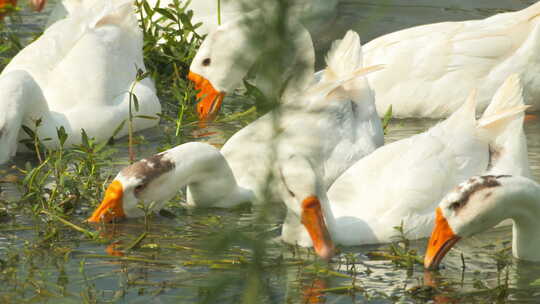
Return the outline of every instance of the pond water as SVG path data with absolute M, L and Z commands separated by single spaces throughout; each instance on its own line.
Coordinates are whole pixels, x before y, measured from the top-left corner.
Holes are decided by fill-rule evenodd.
M 50 227 L 42 222 L 20 216 L 3 220 L 0 229 L 0 303 L 19 302 L 90 303 L 100 302 L 151 303 L 253 303 L 260 302 L 283 303 L 390 303 L 398 301 L 405 303 L 435 302 L 440 303 L 506 303 L 537 302 L 540 297 L 540 264 L 518 262 L 508 258 L 511 235 L 510 227 L 499 228 L 460 242 L 444 261 L 445 268 L 437 273 L 425 273 L 421 265 L 399 266 L 387 257 L 380 257 L 377 252 L 388 252 L 389 244 L 342 248 L 342 253 L 329 265 L 318 261 L 309 250 L 291 247 L 277 242 L 259 242 L 278 236 L 280 232 L 278 223 L 285 210 L 273 210 L 268 220 L 260 221 L 256 218 L 269 210 L 187 210 L 177 204 L 185 197 L 181 193 L 167 208 L 173 216 L 160 216 L 123 222 L 99 229 L 103 241 L 90 240 L 80 233 L 58 224 L 62 238 L 49 237 Z M 520 9 L 535 2 L 521 0 L 456 0 L 452 1 L 416 0 L 342 0 L 338 7 L 338 17 L 330 29 L 314 37 L 320 59 L 331 41 L 342 36 L 349 27 L 358 30 L 364 42 L 385 33 L 415 25 L 447 20 L 461 20 L 486 17 L 501 11 Z M 437 121 L 411 120 L 391 121 L 386 143 L 423 132 Z M 526 123 L 530 164 L 536 181 L 540 181 L 540 120 Z M 160 130 L 143 132 L 150 143 L 137 151 L 140 157 L 152 154 L 161 138 Z M 239 128 L 239 122 L 212 126 L 226 135 L 211 140 L 222 142 Z M 0 187 L 0 199 L 16 192 L 11 184 L 2 183 Z M 410 242 L 410 248 L 423 255 L 426 239 Z M 43 14 L 38 16 L 25 30 L 35 31 L 36 25 L 44 22 Z M 90 210 L 82 210 L 74 222 L 94 230 L 82 222 Z M 233 98 L 227 101 L 227 112 L 239 107 Z M 15 162 L 21 165 L 27 159 L 19 155 Z M 189 138 L 194 129 L 187 129 L 183 132 Z M 125 160 L 125 153 L 123 149 L 118 157 Z

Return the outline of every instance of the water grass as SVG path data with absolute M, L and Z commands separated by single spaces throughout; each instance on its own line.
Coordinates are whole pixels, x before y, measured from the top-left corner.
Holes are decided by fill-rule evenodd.
M 84 234 L 90 238 L 94 239 L 97 237 L 97 233 L 93 232 L 90 231 L 70 222 L 71 221 L 66 220 L 61 217 L 44 210 L 41 211 L 41 212 L 51 217 L 76 231 L 80 232 Z
M 22 41 L 14 30 L 9 26 L 4 21 L 0 20 L 0 73 L 4 69 L 11 60 L 12 57 L 16 54 L 24 47 Z M 17 23 L 17 18 L 13 22 Z

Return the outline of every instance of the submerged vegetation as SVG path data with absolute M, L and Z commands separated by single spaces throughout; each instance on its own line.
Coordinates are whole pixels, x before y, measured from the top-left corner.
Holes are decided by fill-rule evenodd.
M 4 23 L 5 22 L 0 21 L 0 71 L 2 71 L 9 62 L 13 56 L 19 52 L 23 47 L 22 43 L 18 37 L 16 33 L 14 33 L 12 29 Z
M 62 146 L 57 150 L 48 150 L 36 135 L 41 121 L 23 128 L 28 138 L 23 142 L 33 154 L 30 159 L 18 159 L 12 167 L 0 170 L 0 303 L 62 301 L 70 303 L 136 302 L 160 297 L 163 302 L 220 303 L 285 303 L 362 302 L 366 301 L 419 303 L 429 301 L 494 302 L 523 293 L 523 287 L 509 287 L 509 268 L 518 266 L 510 264 L 507 249 L 483 264 L 492 271 L 486 274 L 476 269 L 463 268 L 467 278 L 423 277 L 420 253 L 424 251 L 423 242 L 411 242 L 404 237 L 403 226 L 395 227 L 400 237 L 394 244 L 356 248 L 341 248 L 342 252 L 329 263 L 318 260 L 312 250 L 283 244 L 277 241 L 283 210 L 263 208 L 227 210 L 191 210 L 182 206 L 184 193 L 180 192 L 159 215 L 147 213 L 143 219 L 92 227 L 84 221 L 102 197 L 105 188 L 118 169 L 128 163 L 128 148 L 150 154 L 187 141 L 196 119 L 194 108 L 196 92 L 186 78 L 190 63 L 202 39 L 194 30 L 199 26 L 191 21 L 192 13 L 185 2 L 175 1 L 171 8 L 150 7 L 147 2 L 136 1 L 144 38 L 143 52 L 148 73 L 154 80 L 164 106 L 159 143 L 150 145 L 144 134 L 137 134 L 128 141 L 97 142 L 82 131 L 83 144 L 64 149 L 67 135 L 63 128 L 56 130 Z M 246 82 L 246 91 L 238 99 L 250 99 L 254 105 L 244 112 L 221 118 L 222 122 L 244 123 L 278 104 L 277 100 L 265 96 L 254 86 Z M 0 21 L 0 72 L 24 45 L 8 25 Z M 281 46 L 283 19 L 270 18 L 273 43 L 269 58 L 278 58 L 287 52 Z M 270 79 L 277 79 L 275 65 L 271 60 L 260 63 Z M 540 292 L 536 281 L 527 286 L 527 292 Z M 395 288 L 381 287 L 384 280 L 391 280 Z M 385 128 L 390 123 L 391 107 L 384 119 Z M 285 13 L 288 1 L 277 1 Z M 132 106 L 138 108 L 135 95 Z

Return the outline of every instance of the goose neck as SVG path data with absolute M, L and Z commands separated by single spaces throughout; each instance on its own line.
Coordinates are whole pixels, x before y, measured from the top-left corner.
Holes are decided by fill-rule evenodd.
M 521 191 L 514 193 L 513 205 L 511 207 L 511 217 L 514 221 L 513 230 L 513 254 L 516 258 L 533 261 L 540 261 L 540 230 L 540 187 L 536 186 L 537 187 L 528 187 L 525 191 Z
M 188 197 L 187 201 L 189 205 L 202 206 L 207 206 L 230 207 L 248 201 L 252 199 L 251 191 L 239 187 L 237 183 L 234 175 L 227 161 L 223 156 L 220 151 L 209 145 L 197 143 L 190 143 L 190 148 L 183 151 L 182 155 L 176 155 L 178 165 L 176 169 L 178 183 L 187 185 L 188 191 Z

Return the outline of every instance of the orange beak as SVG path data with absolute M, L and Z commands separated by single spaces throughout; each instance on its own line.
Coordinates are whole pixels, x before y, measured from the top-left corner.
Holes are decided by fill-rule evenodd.
M 122 205 L 123 188 L 121 183 L 116 180 L 110 184 L 105 193 L 105 197 L 100 205 L 94 212 L 88 220 L 90 222 L 96 222 L 103 221 L 108 223 L 117 218 L 121 218 L 125 217 Z
M 302 201 L 302 212 L 301 219 L 302 223 L 306 228 L 312 240 L 315 251 L 320 257 L 326 260 L 330 259 L 335 254 L 335 248 L 328 231 L 325 222 L 322 212 L 320 202 L 316 196 L 310 196 Z
M 200 100 L 197 106 L 197 111 L 199 116 L 199 120 L 204 121 L 210 121 L 214 120 L 218 113 L 222 103 L 225 94 L 218 91 L 213 87 L 209 80 L 195 73 L 190 71 L 188 75 L 188 79 L 192 81 L 195 85 L 195 89 L 199 91 L 196 96 Z
M 430 237 L 424 260 L 424 266 L 428 269 L 437 269 L 440 263 L 449 250 L 460 240 L 459 236 L 455 235 L 442 213 L 441 209 L 437 206 L 436 213 L 435 226 Z

